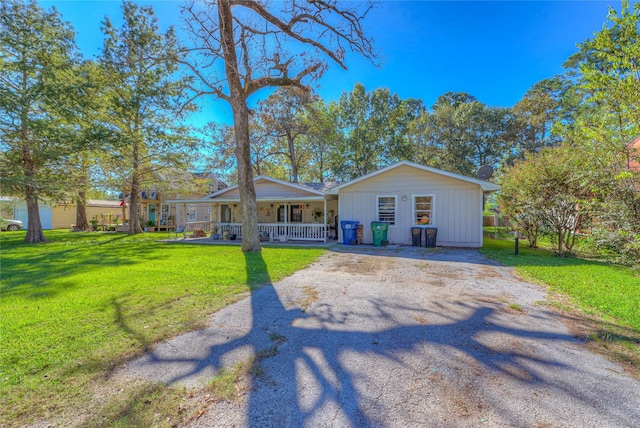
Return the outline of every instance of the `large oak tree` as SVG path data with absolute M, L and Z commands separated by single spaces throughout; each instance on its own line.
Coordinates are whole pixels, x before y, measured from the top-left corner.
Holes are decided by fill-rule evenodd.
M 197 85 L 193 85 L 194 97 L 213 96 L 229 102 L 232 108 L 236 143 L 235 152 L 237 163 L 243 230 L 242 251 L 261 251 L 259 239 L 256 200 L 251 163 L 249 122 L 250 112 L 248 98 L 264 88 L 283 86 L 307 87 L 311 80 L 320 77 L 330 61 L 345 69 L 347 49 L 373 60 L 375 56 L 371 39 L 366 36 L 362 23 L 372 5 L 368 2 L 352 2 L 295 0 L 283 2 L 244 0 L 211 0 L 188 3 L 183 9 L 184 24 L 191 38 L 191 59 L 185 63 L 197 78 Z

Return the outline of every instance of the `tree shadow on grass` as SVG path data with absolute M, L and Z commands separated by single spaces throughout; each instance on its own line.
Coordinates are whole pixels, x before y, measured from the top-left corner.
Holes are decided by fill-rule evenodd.
M 2 286 L 0 291 L 6 298 L 13 293 L 21 293 L 30 292 L 24 296 L 31 299 L 47 298 L 60 292 L 65 288 L 73 288 L 74 284 L 69 282 L 62 285 L 58 284 L 55 289 L 50 287 L 52 280 L 62 278 L 94 268 L 109 267 L 117 268 L 126 265 L 152 260 L 152 255 L 146 255 L 139 245 L 117 245 L 128 235 L 115 235 L 108 240 L 92 241 L 85 234 L 85 240 L 78 239 L 74 240 L 74 245 L 58 250 L 51 250 L 47 251 L 46 244 L 37 244 L 43 251 L 38 251 L 36 256 L 32 254 L 26 255 L 22 249 L 30 246 L 36 248 L 33 244 L 25 244 L 2 250 Z M 105 248 L 110 245 L 114 248 Z
M 568 362 L 507 346 L 510 340 L 532 340 L 577 345 L 578 341 L 570 335 L 532 328 L 516 328 L 502 324 L 495 305 L 457 303 L 467 317 L 447 313 L 444 307 L 431 310 L 417 306 L 401 305 L 372 297 L 364 299 L 363 304 L 371 308 L 366 311 L 353 309 L 339 312 L 330 304 L 319 304 L 306 312 L 291 304 L 285 305 L 273 286 L 266 282 L 268 267 L 259 254 L 246 254 L 248 282 L 264 287 L 253 292 L 242 313 L 235 307 L 222 312 L 216 324 L 205 330 L 192 333 L 160 346 L 143 358 L 130 365 L 134 373 L 173 384 L 198 385 L 198 381 L 220 373 L 221 369 L 251 357 L 260 365 L 259 375 L 252 378 L 246 405 L 246 418 L 238 423 L 249 426 L 299 426 L 323 423 L 352 426 L 384 426 L 390 423 L 385 412 L 378 408 L 381 403 L 371 399 L 365 379 L 387 378 L 395 366 L 428 379 L 436 371 L 447 372 L 446 368 L 429 365 L 429 352 L 445 355 L 486 372 L 526 385 L 530 389 L 556 389 L 578 401 L 590 404 L 600 393 L 574 389 L 568 381 L 551 379 L 545 373 L 562 371 L 567 378 L 577 375 L 584 376 L 583 369 Z M 403 311 L 425 316 L 434 315 L 449 322 L 425 325 L 401 323 L 395 314 Z M 522 422 L 512 409 L 496 401 L 491 404 L 502 413 L 505 421 Z M 504 345 L 487 344 L 486 336 L 501 335 Z M 624 426 L 626 419 L 617 419 L 616 410 L 607 415 Z M 412 358 L 417 358 L 426 367 L 416 367 Z M 626 414 L 638 413 L 637 409 L 626 409 Z M 333 422 L 321 419 L 333 414 Z M 220 415 L 219 424 L 227 423 Z M 421 356 L 407 358 L 417 352 Z M 461 381 L 451 377 L 450 382 Z M 242 320 L 251 317 L 250 323 Z

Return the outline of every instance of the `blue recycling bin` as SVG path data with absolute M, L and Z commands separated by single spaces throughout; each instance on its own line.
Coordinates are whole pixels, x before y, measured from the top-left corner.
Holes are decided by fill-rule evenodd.
M 352 241 L 355 244 L 357 241 L 357 233 L 359 221 L 352 221 L 344 220 L 340 222 L 343 233 L 343 244 L 347 245 L 351 245 Z

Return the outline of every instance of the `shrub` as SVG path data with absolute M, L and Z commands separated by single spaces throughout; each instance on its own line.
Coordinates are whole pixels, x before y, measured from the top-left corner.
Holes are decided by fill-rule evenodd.
M 203 238 L 207 236 L 205 231 L 203 229 L 199 228 L 194 228 L 194 229 L 191 236 L 193 238 Z

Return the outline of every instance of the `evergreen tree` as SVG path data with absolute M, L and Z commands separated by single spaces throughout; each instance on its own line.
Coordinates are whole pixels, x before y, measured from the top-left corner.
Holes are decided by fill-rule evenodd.
M 0 172 L 2 192 L 25 197 L 28 211 L 28 226 L 25 240 L 32 243 L 45 241 L 37 203 L 44 198 L 55 200 L 60 198 L 64 188 L 64 169 L 60 164 L 61 159 L 76 150 L 72 139 L 67 138 L 75 121 L 75 106 L 82 103 L 82 88 L 76 78 L 74 68 L 78 63 L 73 29 L 63 21 L 55 9 L 44 10 L 35 1 L 1 0 L 0 5 Z
M 179 49 L 173 28 L 160 35 L 156 16 L 150 6 L 139 6 L 127 0 L 122 5 L 124 22 L 121 28 L 116 28 L 107 16 L 102 29 L 106 36 L 100 61 L 105 73 L 105 100 L 108 108 L 103 120 L 117 138 L 115 144 L 109 148 L 110 157 L 104 161 L 105 176 L 110 176 L 113 183 L 118 183 L 125 192 L 130 194 L 129 219 L 129 233 L 134 234 L 142 232 L 138 210 L 140 192 L 157 180 L 157 171 L 183 164 L 194 145 L 187 128 L 180 123 L 185 101 L 182 97 L 188 82 L 177 77 L 179 54 Z

